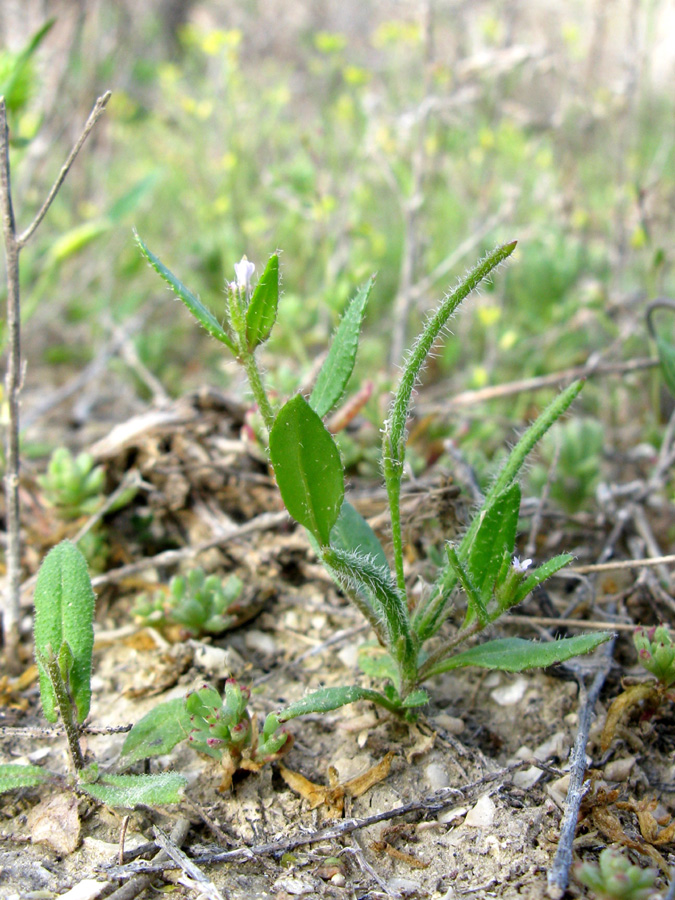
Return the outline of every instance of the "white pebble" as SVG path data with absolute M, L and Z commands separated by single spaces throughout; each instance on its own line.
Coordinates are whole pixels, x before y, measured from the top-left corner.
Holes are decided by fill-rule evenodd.
M 487 827 L 493 825 L 496 809 L 496 807 L 489 795 L 485 794 L 477 801 L 475 805 L 467 814 L 465 821 L 465 825 L 473 827 Z
M 527 688 L 527 680 L 524 678 L 515 678 L 506 684 L 491 691 L 490 696 L 499 706 L 509 706 L 517 704 L 523 697 Z
M 426 780 L 431 790 L 436 791 L 445 788 L 449 786 L 449 776 L 446 767 L 439 763 L 433 762 L 426 766 L 425 771 Z
M 461 734 L 465 728 L 465 724 L 462 719 L 445 713 L 439 713 L 434 719 L 434 724 L 438 727 L 450 734 L 455 735 Z
M 254 629 L 246 632 L 245 639 L 245 645 L 249 650 L 267 655 L 273 655 L 278 652 L 276 642 L 270 634 Z

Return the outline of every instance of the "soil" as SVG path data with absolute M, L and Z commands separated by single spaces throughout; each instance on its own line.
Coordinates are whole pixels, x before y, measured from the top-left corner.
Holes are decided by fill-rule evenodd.
M 317 784 L 327 785 L 332 766 L 341 784 L 367 771 L 394 751 L 390 774 L 359 797 L 346 796 L 341 818 L 333 819 L 289 788 L 277 762 L 256 773 L 238 772 L 231 790 L 222 793 L 217 765 L 182 746 L 150 764 L 150 771 L 178 770 L 189 778 L 185 802 L 176 808 L 113 811 L 63 790 L 25 789 L 3 795 L 0 817 L 0 898 L 104 897 L 130 880 L 117 866 L 122 833 L 126 851 L 153 841 L 155 826 L 168 835 L 182 817 L 190 822 L 183 848 L 189 858 L 213 850 L 251 849 L 246 858 L 198 866 L 208 882 L 188 881 L 180 867 L 167 868 L 143 897 L 164 886 L 176 897 L 275 898 L 544 898 L 565 804 L 568 757 L 579 728 L 579 678 L 592 678 L 594 662 L 584 658 L 582 664 L 517 675 L 464 670 L 429 683 L 430 702 L 415 724 L 405 723 L 365 702 L 290 723 L 295 742 L 282 764 Z M 357 667 L 357 648 L 370 636 L 362 620 L 320 568 L 303 535 L 284 518 L 277 494 L 258 448 L 241 440 L 245 410 L 213 392 L 201 392 L 165 408 L 163 422 L 145 415 L 124 433 L 103 434 L 93 451 L 106 466 L 111 491 L 133 467 L 145 484 L 130 506 L 105 518 L 109 555 L 99 586 L 91 723 L 101 728 L 136 723 L 155 703 L 177 697 L 206 681 L 220 688 L 229 675 L 252 686 L 251 706 L 259 718 L 321 686 L 365 682 Z M 671 843 L 645 837 L 636 804 L 654 799 L 659 827 L 666 828 L 673 814 L 674 721 L 667 703 L 649 718 L 621 726 L 607 754 L 601 751 L 599 737 L 609 703 L 621 691 L 620 677 L 639 674 L 629 636 L 621 632 L 586 750 L 592 776 L 575 843 L 575 859 L 596 859 L 601 848 L 619 842 L 638 864 L 671 863 Z M 177 569 L 170 559 L 152 557 L 171 548 L 185 551 L 183 560 L 224 576 L 235 571 L 244 581 L 250 620 L 216 638 L 179 640 L 133 622 L 130 612 L 138 592 L 166 582 Z M 554 580 L 550 592 L 527 600 L 519 614 L 605 620 L 614 610 L 626 621 L 653 622 L 663 613 L 648 584 L 612 574 L 595 583 L 595 605 L 577 603 L 577 579 Z M 1 762 L 35 762 L 56 771 L 68 772 L 65 742 L 60 736 L 42 737 L 30 730 L 43 727 L 35 678 L 29 672 L 20 682 L 5 678 L 1 686 Z M 463 495 L 449 473 L 431 468 L 406 496 L 410 575 L 428 576 L 427 550 L 442 540 L 450 520 L 460 529 L 464 518 Z M 58 523 L 27 473 L 24 506 L 30 510 L 25 564 L 30 572 L 54 537 L 82 525 Z M 548 532 L 542 555 L 570 548 L 583 563 L 596 560 L 610 524 L 580 517 Z M 351 498 L 387 538 L 380 489 L 355 479 Z M 124 734 L 84 734 L 83 747 L 104 767 L 114 767 Z M 544 625 L 504 622 L 494 634 L 536 636 Z M 140 564 L 123 578 L 109 572 L 131 562 Z M 572 878 L 567 896 L 591 896 Z M 324 828 L 334 828 L 331 839 L 310 839 Z M 276 852 L 255 852 L 270 842 L 278 842 Z M 142 537 L 136 523 L 152 520 Z M 214 545 L 195 556 L 191 551 L 210 542 Z M 247 534 L 240 526 L 258 521 Z

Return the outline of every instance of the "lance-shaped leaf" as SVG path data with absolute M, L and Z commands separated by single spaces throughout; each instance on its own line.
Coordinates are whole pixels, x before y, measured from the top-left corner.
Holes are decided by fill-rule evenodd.
M 94 640 L 93 621 L 95 598 L 84 557 L 70 541 L 64 541 L 50 551 L 40 567 L 34 595 L 35 615 L 34 630 L 35 652 L 39 675 L 41 700 L 46 718 L 53 723 L 57 717 L 57 704 L 55 692 L 44 661 L 55 656 L 66 670 L 63 674 L 76 709 L 78 722 L 83 722 L 89 711 L 91 693 L 90 684 L 93 644 Z
M 330 533 L 338 518 L 344 497 L 344 476 L 338 449 L 332 437 L 316 414 L 300 394 L 290 399 L 279 412 L 270 433 L 270 454 L 278 486 L 284 503 L 291 516 L 310 531 L 322 548 L 328 545 Z
M 80 782 L 79 786 L 82 790 L 109 806 L 116 807 L 133 808 L 140 805 L 166 805 L 179 803 L 182 799 L 183 790 L 188 780 L 177 773 L 163 773 L 155 775 L 116 775 L 106 774 L 94 783 Z
M 505 551 L 510 554 L 514 548 L 521 496 L 519 484 L 514 482 L 503 492 L 496 496 L 490 505 L 480 513 L 480 523 L 467 555 L 466 566 L 472 581 L 476 586 L 485 605 L 491 600 L 492 591 L 503 561 Z
M 236 353 L 235 345 L 230 337 L 212 313 L 202 303 L 147 247 L 137 233 L 135 233 L 137 243 L 143 255 L 159 275 L 170 287 L 191 313 L 208 333 L 226 345 L 232 352 Z
M 368 700 L 383 706 L 391 711 L 395 711 L 399 706 L 392 702 L 384 695 L 376 691 L 355 685 L 341 687 L 325 688 L 309 694 L 280 712 L 276 714 L 278 722 L 282 724 L 290 720 L 304 715 L 325 713 L 360 700 Z
M 535 588 L 569 563 L 574 557 L 570 554 L 560 554 L 547 561 L 531 572 L 529 576 L 522 581 L 517 590 L 513 600 L 510 605 L 513 606 L 520 604 Z
M 496 640 L 481 644 L 439 662 L 425 674 L 425 679 L 438 674 L 462 667 L 473 666 L 510 672 L 519 672 L 533 668 L 543 668 L 595 650 L 599 645 L 613 638 L 612 632 L 600 632 L 593 634 L 586 634 L 545 643 L 538 643 L 519 638 L 509 638 Z
M 279 257 L 275 253 L 270 258 L 264 271 L 251 297 L 246 313 L 246 337 L 248 349 L 252 351 L 258 346 L 267 340 L 276 321 L 279 295 Z
M 324 417 L 340 399 L 353 370 L 357 352 L 359 337 L 368 298 L 374 284 L 374 277 L 371 277 L 358 291 L 346 311 L 333 337 L 328 355 L 321 368 L 309 401 L 310 405 L 320 417 Z
M 10 764 L 0 765 L 0 793 L 23 787 L 31 787 L 51 780 L 55 778 L 53 774 L 44 768 L 33 765 Z
M 156 706 L 134 725 L 126 737 L 122 749 L 121 764 L 127 766 L 140 760 L 166 754 L 176 745 L 187 738 L 191 728 L 190 716 L 186 708 L 184 697 L 179 697 Z

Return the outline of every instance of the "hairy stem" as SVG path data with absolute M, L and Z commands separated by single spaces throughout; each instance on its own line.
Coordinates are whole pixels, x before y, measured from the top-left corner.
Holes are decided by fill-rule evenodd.
M 79 729 L 73 717 L 74 706 L 69 695 L 57 660 L 51 652 L 44 660 L 44 663 L 54 690 L 56 700 L 64 727 L 67 739 L 68 748 L 72 763 L 76 771 L 84 769 L 85 763 L 79 741 Z

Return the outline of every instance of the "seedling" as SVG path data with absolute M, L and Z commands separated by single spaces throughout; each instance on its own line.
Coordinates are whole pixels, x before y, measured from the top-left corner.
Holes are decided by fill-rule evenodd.
M 70 520 L 93 514 L 102 506 L 104 499 L 105 472 L 102 466 L 95 467 L 93 457 L 87 453 L 81 453 L 75 458 L 67 448 L 61 446 L 53 452 L 45 475 L 37 478 L 47 504 L 52 507 L 61 519 Z
M 243 582 L 234 573 L 224 582 L 216 575 L 207 576 L 202 568 L 196 567 L 186 575 L 175 576 L 169 583 L 168 593 L 159 590 L 151 597 L 140 595 L 133 611 L 134 616 L 144 624 L 152 625 L 165 630 L 177 625 L 185 636 L 217 635 L 239 623 L 242 617 L 242 611 L 237 603 L 243 588 Z
M 460 646 L 486 628 L 572 559 L 564 553 L 531 570 L 513 559 L 520 502 L 519 472 L 532 448 L 568 408 L 581 389 L 579 381 L 566 389 L 540 416 L 517 443 L 459 544 L 447 544 L 445 560 L 431 589 L 418 595 L 411 589 L 405 574 L 400 504 L 407 435 L 406 427 L 415 385 L 431 351 L 461 301 L 514 252 L 515 241 L 497 248 L 478 264 L 441 303 L 428 320 L 404 363 L 401 378 L 383 430 L 382 465 L 391 516 L 393 569 L 375 533 L 345 497 L 344 474 L 337 445 L 323 421 L 341 399 L 353 370 L 365 308 L 374 280 L 365 283 L 348 306 L 309 397 L 297 393 L 277 410 L 265 387 L 255 352 L 268 339 L 277 317 L 279 294 L 279 255 L 272 254 L 256 287 L 251 284 L 255 266 L 244 257 L 235 267 L 235 279 L 226 288 L 226 317 L 223 323 L 138 239 L 141 252 L 206 330 L 229 349 L 244 369 L 269 438 L 269 456 L 283 501 L 290 515 L 306 530 L 325 568 L 369 621 L 380 645 L 379 656 L 362 655 L 362 669 L 388 682 L 380 692 L 357 685 L 324 689 L 303 699 L 306 713 L 334 709 L 358 699 L 369 699 L 392 711 L 405 713 L 427 702 L 428 695 L 420 686 L 434 675 L 469 665 L 515 672 L 556 663 L 592 650 L 611 636 L 606 631 L 543 644 L 516 638 L 494 640 L 457 652 Z M 454 603 L 456 588 L 461 588 L 465 597 L 464 623 L 453 636 L 438 637 Z
M 667 699 L 675 699 L 671 690 L 675 680 L 675 645 L 668 629 L 665 625 L 649 628 L 637 628 L 632 638 L 638 655 L 638 661 L 647 672 L 654 676 L 654 680 L 629 686 L 611 703 L 601 738 L 601 747 L 604 753 L 609 749 L 619 724 L 635 708 L 641 708 L 650 715 Z
M 255 716 L 251 716 L 247 706 L 251 692 L 233 679 L 227 679 L 224 698 L 212 686 L 205 684 L 181 698 L 158 705 L 136 724 L 125 740 L 122 751 L 122 763 L 127 766 L 148 757 L 165 754 L 180 742 L 186 740 L 193 749 L 218 761 L 222 768 L 221 791 L 229 790 L 236 769 L 258 771 L 267 763 L 280 758 L 289 750 L 293 742 L 292 738 L 280 725 L 278 717 L 273 715 L 267 717 L 263 731 L 259 733 Z
M 651 868 L 643 869 L 633 864 L 616 849 L 606 848 L 601 852 L 598 864 L 588 862 L 578 864 L 575 869 L 576 878 L 584 885 L 592 890 L 597 900 L 646 900 L 653 895 L 653 888 L 658 872 Z
M 82 791 L 111 806 L 134 806 L 141 803 L 160 805 L 179 802 L 185 779 L 176 773 L 153 775 L 116 775 L 101 771 L 97 763 L 85 760 L 80 744 L 80 729 L 88 715 L 90 706 L 92 654 L 94 641 L 93 622 L 95 598 L 84 557 L 72 543 L 66 540 L 51 550 L 41 565 L 35 589 L 35 620 L 34 631 L 35 657 L 39 674 L 40 694 L 45 718 L 54 724 L 60 716 L 65 731 L 73 770 L 67 781 L 71 788 Z M 0 766 L 0 792 L 47 783 L 63 784 L 63 778 L 41 767 L 29 765 L 9 764 Z

